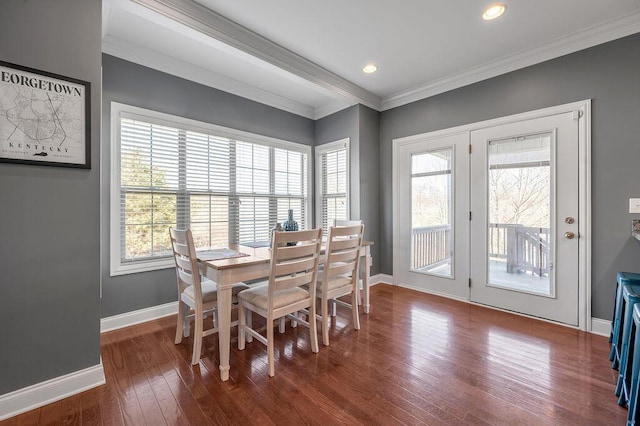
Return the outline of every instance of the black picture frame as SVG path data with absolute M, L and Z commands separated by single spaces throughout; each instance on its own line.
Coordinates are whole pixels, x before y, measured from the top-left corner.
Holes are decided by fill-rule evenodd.
M 33 165 L 90 169 L 91 165 L 91 83 L 68 77 L 11 63 L 0 61 L 0 163 L 9 163 Z

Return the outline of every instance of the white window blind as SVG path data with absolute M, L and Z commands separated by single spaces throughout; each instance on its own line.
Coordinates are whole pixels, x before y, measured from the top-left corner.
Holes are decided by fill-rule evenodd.
M 200 127 L 195 130 L 193 121 L 118 104 L 111 111 L 118 115 L 112 128 L 116 129 L 112 154 L 112 228 L 111 237 L 112 275 L 172 266 L 169 227 L 191 228 L 196 248 L 228 246 L 231 242 L 257 245 L 268 244 L 270 230 L 275 224 L 286 220 L 288 209 L 293 209 L 295 218 L 303 230 L 308 222 L 308 166 L 310 147 L 256 136 L 196 122 Z
M 335 219 L 344 220 L 349 219 L 349 199 L 348 195 L 349 183 L 349 170 L 348 147 L 349 139 L 343 140 L 317 147 L 316 150 L 316 165 L 319 176 L 317 190 L 318 188 L 318 219 L 326 235 L 329 226 L 333 226 Z

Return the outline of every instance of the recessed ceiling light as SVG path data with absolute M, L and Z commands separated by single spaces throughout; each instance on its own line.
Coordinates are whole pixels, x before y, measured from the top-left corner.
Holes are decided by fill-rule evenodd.
M 377 66 L 373 64 L 368 64 L 370 65 L 366 65 L 363 69 L 363 72 L 368 74 L 376 72 L 378 68 L 377 67 Z
M 494 3 L 486 8 L 481 17 L 485 20 L 492 20 L 497 18 L 501 16 L 506 10 L 506 5 L 503 3 Z

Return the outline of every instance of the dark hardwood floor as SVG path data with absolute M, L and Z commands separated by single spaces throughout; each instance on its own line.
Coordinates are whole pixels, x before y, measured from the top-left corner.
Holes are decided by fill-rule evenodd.
M 102 335 L 102 358 L 108 384 L 7 420 L 0 425 L 57 424 L 149 425 L 300 424 L 332 424 L 527 425 L 625 425 L 627 411 L 617 405 L 614 393 L 615 373 L 608 362 L 609 345 L 606 338 L 543 322 L 460 302 L 381 284 L 372 288 L 372 314 L 361 314 L 361 330 L 353 331 L 348 310 L 339 308 L 337 320 L 332 326 L 329 347 L 320 346 L 319 354 L 311 354 L 307 328 L 288 329 L 284 335 L 276 335 L 276 377 L 268 378 L 266 348 L 258 342 L 249 343 L 244 351 L 238 351 L 236 338 L 232 342 L 230 381 L 222 383 L 219 378 L 216 335 L 205 338 L 200 365 L 190 366 L 190 337 L 180 345 L 174 345 L 175 317 L 169 317 Z

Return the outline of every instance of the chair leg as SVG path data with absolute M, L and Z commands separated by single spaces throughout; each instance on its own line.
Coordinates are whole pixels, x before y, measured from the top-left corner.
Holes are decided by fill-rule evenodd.
M 330 321 L 328 309 L 329 300 L 322 300 L 321 305 L 321 314 L 322 326 L 323 344 L 327 347 L 329 344 L 329 321 Z
M 280 319 L 279 317 L 279 333 L 282 334 L 285 332 L 285 317 L 281 317 Z
M 238 305 L 238 318 L 239 322 L 238 327 L 238 350 L 245 350 L 245 343 L 246 337 L 249 333 L 246 333 L 246 317 L 247 311 L 240 302 Z
M 317 333 L 316 310 L 316 302 L 315 298 L 312 298 L 312 302 L 309 308 L 309 313 L 308 320 L 310 332 L 311 348 L 313 353 L 318 353 L 319 349 Z
M 246 318 L 245 319 L 247 328 L 252 328 L 252 319 L 253 313 L 254 312 L 249 309 L 245 309 L 246 314 Z M 247 332 L 246 334 L 245 332 L 246 341 L 250 343 L 253 341 L 253 335 Z
M 337 305 L 334 299 L 330 299 L 329 304 L 330 302 L 331 308 L 331 317 L 336 317 L 337 313 Z
M 184 333 L 185 323 L 186 308 L 187 309 L 186 305 L 181 301 L 179 301 L 176 330 L 175 340 L 175 344 L 181 344 Z
M 267 324 L 272 326 L 267 326 L 267 346 L 268 356 L 269 376 L 273 378 L 275 374 L 274 361 L 274 334 L 273 319 L 268 317 Z
M 629 389 L 628 416 L 627 425 L 635 425 L 637 419 L 638 409 L 640 365 L 640 330 L 637 329 L 634 338 L 634 351 L 631 363 L 631 379 Z M 634 322 L 635 324 L 635 317 Z
M 194 342 L 193 344 L 192 365 L 197 365 L 199 362 L 201 352 L 203 333 L 203 323 L 202 314 L 203 316 L 202 308 L 196 308 L 194 319 L 194 334 L 193 338 Z
M 298 324 L 297 321 L 292 318 L 291 321 L 291 326 L 292 328 L 296 328 Z M 292 315 L 295 317 L 299 317 L 297 316 L 302 314 L 300 312 L 296 312 Z
M 358 308 L 357 298 L 358 300 L 358 295 L 356 291 L 352 291 L 352 299 L 351 303 L 352 307 L 353 322 L 355 331 L 360 329 L 359 313 Z

